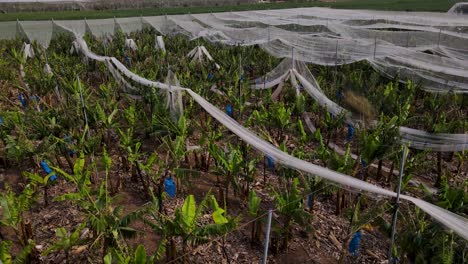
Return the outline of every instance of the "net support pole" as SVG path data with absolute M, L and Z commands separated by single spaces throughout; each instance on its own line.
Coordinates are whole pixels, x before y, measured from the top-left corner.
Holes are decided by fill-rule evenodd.
M 390 245 L 388 253 L 388 264 L 392 264 L 394 259 L 393 252 L 393 246 L 395 238 L 396 229 L 396 225 L 398 213 L 399 203 L 401 190 L 402 180 L 404 173 L 404 168 L 406 160 L 408 153 L 408 149 L 406 145 L 403 146 L 402 154 L 402 158 L 400 167 L 399 178 L 398 186 L 397 190 L 396 203 L 395 201 L 393 216 L 391 230 L 391 238 Z
M 376 54 L 376 48 L 377 42 L 377 38 L 375 35 L 374 46 L 374 52 L 373 57 L 375 60 Z
M 437 46 L 440 47 L 440 45 L 441 33 L 442 29 L 439 30 L 438 38 L 438 42 Z
M 406 46 L 408 49 L 409 45 L 409 39 L 410 35 L 408 31 L 406 41 Z
M 292 46 L 291 53 L 292 60 L 293 70 L 294 68 L 294 46 Z
M 272 217 L 272 209 L 269 209 L 268 213 L 268 217 L 266 229 L 266 234 L 264 246 L 264 253 L 262 261 L 262 264 L 266 264 L 267 263 L 268 253 L 269 244 L 271 227 Z
M 239 121 L 241 116 L 242 112 L 241 114 L 242 92 L 242 78 L 243 73 L 242 66 L 242 55 L 240 52 L 239 57 L 239 74 L 240 72 L 239 81 L 239 114 Z M 240 45 L 239 46 L 240 48 Z
M 268 42 L 269 44 L 271 40 L 270 31 L 270 25 L 268 25 Z
M 338 72 L 337 68 L 338 62 L 338 45 L 339 41 L 337 39 L 336 43 L 335 54 L 335 65 L 334 69 L 335 67 L 334 80 L 334 84 L 336 90 L 337 84 L 337 72 Z
M 76 77 L 77 79 L 80 95 L 80 98 L 82 106 L 82 110 L 84 117 L 85 127 L 89 127 L 88 126 L 88 120 L 86 110 L 85 103 L 82 90 L 81 82 L 78 76 Z M 88 128 L 87 137 L 89 139 L 90 137 L 89 130 Z

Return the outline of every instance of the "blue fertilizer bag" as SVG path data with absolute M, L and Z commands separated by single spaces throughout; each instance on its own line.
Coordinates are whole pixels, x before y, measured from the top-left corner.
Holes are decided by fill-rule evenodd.
M 232 118 L 233 116 L 233 109 L 232 104 L 231 106 L 230 104 L 226 106 L 226 114 L 230 117 Z
M 22 106 L 25 107 L 27 106 L 27 102 L 24 96 L 22 95 L 24 94 L 20 94 L 18 95 L 18 99 L 19 99 Z
M 170 178 L 166 178 L 164 182 L 164 186 L 165 190 L 171 198 L 174 198 L 176 195 L 176 184 L 173 180 L 173 179 L 169 177 Z
M 357 256 L 362 234 L 361 235 L 361 231 L 357 231 L 353 236 L 353 237 L 350 242 L 349 247 L 349 254 L 350 252 L 353 256 Z
M 270 169 L 274 168 L 275 164 L 275 162 L 273 158 L 269 156 L 266 157 L 267 161 L 267 167 Z
M 352 137 L 353 139 L 354 133 L 355 131 L 353 126 L 349 124 L 346 126 L 348 127 L 348 131 L 346 139 L 346 141 L 351 141 Z
M 44 172 L 48 175 L 54 172 L 52 170 L 49 166 L 46 161 L 42 160 L 40 163 L 40 165 Z M 57 177 L 55 174 L 52 174 L 49 179 L 52 181 L 55 181 Z

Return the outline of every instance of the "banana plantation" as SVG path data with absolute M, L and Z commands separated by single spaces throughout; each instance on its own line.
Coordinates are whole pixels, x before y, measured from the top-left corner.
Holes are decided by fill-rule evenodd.
M 160 36 L 154 29 L 147 28 L 128 34 L 118 30 L 112 37 L 97 38 L 90 34 L 79 37 L 68 34 L 56 34 L 47 48 L 23 38 L 0 41 L 0 263 L 255 263 L 368 263 L 467 263 L 468 167 L 467 162 L 468 100 L 466 92 L 429 93 L 420 82 L 401 76 L 382 75 L 369 61 L 328 65 L 304 64 L 298 54 L 284 60 L 258 45 L 229 45 L 200 38 L 192 39 L 180 34 Z M 450 133 L 465 140 L 461 147 L 451 141 Z

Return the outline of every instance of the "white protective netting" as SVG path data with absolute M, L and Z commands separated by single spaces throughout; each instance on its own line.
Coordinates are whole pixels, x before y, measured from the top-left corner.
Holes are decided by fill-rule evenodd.
M 33 58 L 35 55 L 35 53 L 32 45 L 27 43 L 23 43 L 22 48 L 23 60 L 25 61 L 29 58 Z
M 162 36 L 156 36 L 155 39 L 155 48 L 156 50 L 160 50 L 165 53 L 166 52 L 165 43 Z
M 327 109 L 332 114 L 335 116 L 342 114 L 348 115 L 348 120 L 350 117 L 348 111 L 343 108 L 331 100 L 324 94 L 316 80 L 304 62 L 286 58 L 279 65 L 266 75 L 255 80 L 251 88 L 258 89 L 267 89 L 278 86 L 272 95 L 272 99 L 276 99 L 280 92 L 281 93 L 284 86 L 284 82 L 290 80 L 293 88 L 295 88 L 297 94 L 299 94 L 301 89 L 303 89 L 321 106 Z
M 441 92 L 468 93 L 468 21 L 464 15 L 456 15 L 454 10 L 464 10 L 466 3 L 455 5 L 449 13 L 421 12 L 398 12 L 359 10 L 339 10 L 323 8 L 308 8 L 236 12 L 212 14 L 182 15 L 72 21 L 20 21 L 15 28 L 11 22 L 0 23 L 0 38 L 12 39 L 13 35 L 26 37 L 31 41 L 35 40 L 47 49 L 51 38 L 56 32 L 70 31 L 81 35 L 87 32 L 96 37 L 103 37 L 120 29 L 127 34 L 150 26 L 163 35 L 183 34 L 192 39 L 201 38 L 230 45 L 259 45 L 274 56 L 281 58 L 293 58 L 293 49 L 297 60 L 320 65 L 342 65 L 364 60 L 369 61 L 376 70 L 389 77 L 398 77 L 403 81 L 409 78 L 421 84 L 423 88 L 430 92 Z
M 468 15 L 468 2 L 462 2 L 460 3 L 456 3 L 447 13 L 459 15 Z
M 353 120 L 350 112 L 328 98 L 323 92 L 312 73 L 310 72 L 305 63 L 286 58 L 271 71 L 264 76 L 254 80 L 253 89 L 269 89 L 277 86 L 276 90 L 272 93 L 272 99 L 276 99 L 281 92 L 284 86 L 284 82 L 291 80 L 292 87 L 296 88 L 296 94 L 299 94 L 301 87 L 322 107 L 335 116 L 344 114 L 346 123 L 354 125 L 358 124 L 358 120 Z M 405 144 L 413 148 L 425 150 L 429 150 L 443 152 L 451 152 L 468 150 L 468 134 L 434 134 L 423 131 L 405 127 L 401 127 L 400 130 L 401 143 Z
M 404 127 L 399 128 L 402 143 L 407 144 L 409 147 L 424 150 L 429 150 L 442 152 L 446 152 L 463 151 L 468 150 L 468 134 L 448 134 L 438 133 L 436 134 L 410 128 Z
M 181 87 L 178 79 L 175 73 L 169 70 L 165 80 L 165 84 L 169 84 L 170 90 L 162 90 L 166 97 L 166 107 L 169 111 L 172 119 L 176 122 L 183 114 L 183 108 L 182 91 L 176 88 Z M 174 87 L 174 89 L 171 88 Z
M 126 39 L 125 42 L 125 47 L 134 51 L 137 51 L 138 49 L 138 47 L 134 39 Z
M 193 63 L 199 63 L 201 64 L 207 61 L 214 63 L 215 66 L 219 71 L 220 67 L 216 62 L 215 62 L 213 58 L 204 46 L 197 46 L 191 50 L 187 55 L 188 58 L 192 60 L 190 61 Z
M 395 197 L 396 193 L 375 185 L 328 169 L 294 157 L 280 150 L 271 144 L 262 139 L 246 128 L 241 125 L 196 93 L 188 88 L 176 87 L 170 84 L 151 81 L 137 75 L 128 70 L 125 66 L 116 59 L 111 57 L 104 57 L 96 55 L 92 52 L 86 49 L 86 45 L 80 44 L 82 54 L 92 55 L 91 59 L 98 58 L 103 58 L 107 65 L 113 64 L 112 71 L 119 71 L 120 74 L 144 86 L 161 89 L 168 91 L 185 91 L 203 108 L 214 118 L 247 143 L 262 153 L 271 157 L 283 166 L 302 171 L 309 174 L 318 176 L 331 181 L 345 187 L 386 197 Z M 468 241 L 468 220 L 447 210 L 413 197 L 402 195 L 401 199 L 409 201 L 413 203 L 442 224 L 456 233 Z M 78 43 L 83 43 L 85 40 L 79 40 Z

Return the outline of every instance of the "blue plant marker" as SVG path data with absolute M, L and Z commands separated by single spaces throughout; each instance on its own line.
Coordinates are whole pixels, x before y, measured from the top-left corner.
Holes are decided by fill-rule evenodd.
M 311 209 L 312 205 L 312 194 L 308 194 L 307 201 L 308 199 L 308 206 L 311 210 L 312 208 Z
M 350 242 L 349 247 L 349 254 L 350 252 L 353 256 L 357 256 L 358 255 L 358 251 L 362 234 L 361 235 L 361 231 L 357 231 L 353 236 L 353 237 Z
M 214 78 L 214 75 L 211 71 L 208 75 L 208 79 L 211 80 Z
M 0 115 L 0 126 L 2 126 L 4 122 L 3 123 L 3 119 Z
M 22 106 L 25 107 L 27 106 L 27 102 L 23 95 L 24 94 L 19 94 L 18 96 L 18 100 L 19 99 Z
M 127 56 L 125 56 L 125 61 L 128 67 L 131 67 L 131 61 L 129 57 Z
M 171 198 L 174 198 L 176 195 L 176 184 L 171 177 L 165 179 L 164 184 L 165 190 Z
M 346 141 L 350 142 L 353 137 L 354 133 L 354 131 L 355 131 L 353 126 L 350 124 L 348 124 L 347 127 L 348 127 L 348 131 L 346 139 Z
M 270 169 L 274 168 L 275 164 L 275 163 L 272 157 L 268 156 L 266 157 L 267 161 L 267 167 Z
M 335 95 L 337 100 L 340 101 L 344 98 L 344 94 L 343 93 L 341 90 L 338 90 Z
M 38 105 L 38 111 L 41 112 L 41 108 L 39 104 L 39 97 L 37 95 L 33 95 L 32 97 L 36 102 Z
M 361 164 L 363 167 L 364 168 L 368 167 L 367 166 L 367 162 L 365 160 L 361 159 Z
M 40 165 L 44 172 L 48 175 L 54 172 L 52 170 L 49 166 L 46 161 L 42 160 L 40 163 Z M 57 177 L 55 174 L 52 174 L 49 179 L 52 181 L 55 181 Z
M 65 137 L 64 138 L 67 143 L 72 144 L 73 144 L 73 142 L 70 136 L 71 135 L 65 135 Z M 74 156 L 75 152 L 73 150 L 69 149 L 68 152 L 69 156 L 72 157 Z
M 231 104 L 230 104 L 226 106 L 226 114 L 232 118 L 233 116 L 233 108 Z

